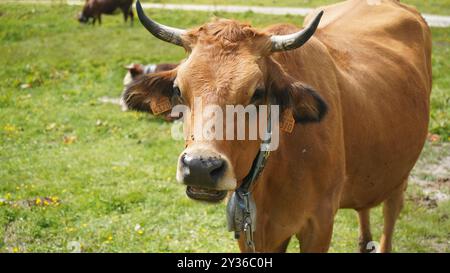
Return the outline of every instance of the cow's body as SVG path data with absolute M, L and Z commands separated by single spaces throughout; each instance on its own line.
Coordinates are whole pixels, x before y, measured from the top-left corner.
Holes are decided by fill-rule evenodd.
M 427 25 L 417 12 L 394 1 L 385 1 L 379 6 L 369 6 L 366 1 L 353 0 L 325 8 L 325 16 L 314 37 L 303 48 L 274 55 L 274 57 L 291 76 L 316 88 L 330 105 L 328 117 L 319 124 L 297 126 L 292 135 L 283 134 L 279 150 L 272 153 L 266 169 L 255 190 L 255 195 L 258 211 L 257 245 L 262 245 L 264 250 L 276 250 L 294 234 L 301 234 L 302 228 L 307 233 L 309 222 L 316 222 L 319 229 L 324 229 L 324 237 L 332 235 L 326 230 L 331 228 L 330 217 L 339 208 L 352 208 L 362 212 L 375 206 L 404 190 L 408 176 L 422 149 L 427 133 L 431 84 L 431 38 Z M 269 32 L 280 34 L 296 32 L 296 27 L 281 25 L 269 28 Z M 311 250 L 325 250 L 328 246 L 325 237 L 322 244 Z
M 79 16 L 78 20 L 83 23 L 87 23 L 92 17 L 93 21 L 93 25 L 97 20 L 101 25 L 101 15 L 106 14 L 110 15 L 115 13 L 119 9 L 122 11 L 124 18 L 125 23 L 128 19 L 128 16 L 130 16 L 131 24 L 133 23 L 134 15 L 132 9 L 133 0 L 87 0 L 80 15 Z
M 193 105 L 194 98 L 202 98 L 210 105 L 241 105 L 258 104 L 258 92 L 264 94 L 283 108 L 292 111 L 291 118 L 297 123 L 292 133 L 280 133 L 279 148 L 272 152 L 253 190 L 257 210 L 255 238 L 256 251 L 285 251 L 291 236 L 298 235 L 302 251 L 309 252 L 327 251 L 331 241 L 334 217 L 339 208 L 352 208 L 359 212 L 361 251 L 365 251 L 368 242 L 372 240 L 369 225 L 369 209 L 384 202 L 384 227 L 380 251 L 390 252 L 394 226 L 401 209 L 408 176 L 419 156 L 427 134 L 431 85 L 431 40 L 429 27 L 417 11 L 394 0 L 371 1 L 350 0 L 324 8 L 324 18 L 312 39 L 307 33 L 313 33 L 322 13 L 315 15 L 303 32 L 291 25 L 284 24 L 270 27 L 262 32 L 230 20 L 219 20 L 186 32 L 171 28 L 162 29 L 143 15 L 140 5 L 138 11 L 140 20 L 152 34 L 161 39 L 188 49 L 190 56 L 174 70 L 149 76 L 130 86 L 124 94 L 124 101 L 134 110 L 147 101 L 180 98 L 185 105 Z M 235 190 L 249 172 L 261 142 L 247 140 L 239 141 L 199 140 L 191 123 L 192 117 L 185 119 L 185 130 L 191 133 L 178 163 L 177 179 L 192 189 L 188 195 L 192 198 L 208 196 L 215 197 L 217 191 Z M 239 243 L 242 251 L 249 250 L 242 235 Z

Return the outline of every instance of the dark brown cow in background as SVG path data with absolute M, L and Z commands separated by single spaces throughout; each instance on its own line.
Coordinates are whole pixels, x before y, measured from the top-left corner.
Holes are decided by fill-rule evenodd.
M 133 80 L 137 78 L 138 76 L 146 74 L 159 72 L 171 70 L 177 67 L 179 65 L 177 64 L 162 63 L 160 64 L 150 64 L 146 65 L 133 63 L 124 67 L 128 70 L 128 72 L 124 79 L 124 85 L 128 85 Z
M 77 20 L 81 23 L 88 23 L 92 17 L 94 26 L 97 19 L 100 25 L 101 23 L 101 14 L 114 14 L 118 8 L 123 12 L 124 17 L 124 21 L 127 22 L 129 15 L 131 20 L 132 25 L 134 20 L 134 15 L 132 9 L 133 0 L 86 0 L 86 2 L 81 13 L 79 15 Z

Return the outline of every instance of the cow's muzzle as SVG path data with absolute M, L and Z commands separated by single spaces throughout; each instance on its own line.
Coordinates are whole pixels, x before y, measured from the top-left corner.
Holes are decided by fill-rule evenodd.
M 89 18 L 82 13 L 79 13 L 77 18 L 80 23 L 87 23 L 89 20 Z
M 226 197 L 227 193 L 227 191 L 218 190 L 214 190 L 203 188 L 192 186 L 187 186 L 186 191 L 187 196 L 192 199 L 199 201 L 203 201 L 211 203 L 216 203 L 221 201 Z
M 179 180 L 187 186 L 186 193 L 192 199 L 210 202 L 218 202 L 224 199 L 227 194 L 227 190 L 223 189 L 221 183 L 225 173 L 229 167 L 227 161 L 223 159 L 220 155 L 215 153 L 206 155 L 191 153 L 184 153 L 180 156 L 179 167 Z

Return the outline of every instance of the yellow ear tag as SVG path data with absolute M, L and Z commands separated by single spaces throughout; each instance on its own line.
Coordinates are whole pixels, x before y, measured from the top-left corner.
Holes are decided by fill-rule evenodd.
M 155 100 L 151 100 L 150 103 L 150 108 L 154 115 L 158 115 L 172 109 L 172 106 L 170 101 L 168 97 L 167 97 L 164 96 L 160 98 Z
M 288 108 L 290 109 L 286 109 L 283 113 L 280 120 L 280 130 L 285 132 L 288 133 L 292 133 L 293 130 L 295 125 L 295 118 L 294 120 L 292 109 Z

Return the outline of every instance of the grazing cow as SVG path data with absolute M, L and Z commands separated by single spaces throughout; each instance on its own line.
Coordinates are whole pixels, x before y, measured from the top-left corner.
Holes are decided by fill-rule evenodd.
M 132 64 L 125 66 L 125 67 L 128 71 L 123 81 L 124 86 L 125 86 L 129 84 L 139 76 L 146 74 L 159 72 L 171 70 L 177 67 L 179 65 L 175 64 L 164 63 L 160 64 L 150 64 L 146 65 L 140 64 L 136 64 L 132 63 Z
M 142 76 L 147 74 L 154 73 L 171 70 L 177 67 L 179 65 L 175 64 L 164 63 L 160 64 L 147 64 L 149 65 L 135 64 L 134 63 L 126 66 L 125 67 L 128 71 L 124 78 L 123 82 L 124 88 L 125 86 L 124 93 L 127 86 L 131 84 L 135 80 Z M 175 120 L 178 118 L 171 117 L 170 110 L 160 114 L 163 118 L 165 120 L 170 122 Z M 120 104 L 123 112 L 128 110 L 128 106 L 123 100 L 123 93 L 120 100 Z M 152 111 L 147 106 L 143 111 Z
M 101 26 L 101 14 L 114 14 L 117 9 L 119 9 L 123 12 L 124 20 L 126 23 L 129 15 L 131 20 L 131 24 L 133 24 L 134 16 L 132 9 L 133 0 L 86 0 L 85 4 L 82 11 L 77 18 L 80 23 L 88 23 L 91 17 L 93 20 L 93 26 L 97 20 Z
M 417 10 L 396 0 L 371 1 L 351 0 L 322 8 L 323 12 L 315 12 L 306 18 L 307 27 L 301 30 L 290 24 L 280 24 L 259 30 L 232 20 L 216 20 L 190 30 L 177 29 L 157 24 L 145 15 L 138 0 L 137 9 L 139 19 L 151 34 L 162 40 L 185 48 L 190 56 L 175 69 L 147 75 L 130 85 L 124 95 L 124 100 L 131 108 L 146 100 L 181 102 L 192 108 L 195 98 L 202 98 L 203 105 L 217 105 L 223 108 L 227 105 L 278 104 L 287 118 L 296 121 L 293 130 L 280 132 L 278 149 L 265 156 L 265 165 L 253 159 L 259 159 L 261 140 L 224 140 L 200 138 L 196 131 L 186 140 L 186 148 L 178 158 L 177 180 L 186 185 L 188 196 L 195 199 L 221 200 L 227 191 L 240 190 L 248 174 L 257 166 L 262 172 L 250 186 L 252 200 L 246 197 L 244 227 L 238 231 L 240 251 L 276 252 L 285 250 L 293 234 L 299 239 L 301 252 L 324 252 L 329 249 L 335 214 L 339 208 L 350 208 L 358 211 L 360 223 L 360 250 L 364 251 L 372 239 L 369 222 L 369 211 L 383 202 L 384 227 L 380 247 L 381 252 L 390 252 L 394 227 L 402 207 L 408 176 L 419 156 L 426 138 L 429 119 L 429 101 L 431 90 L 431 42 L 430 29 Z M 192 111 L 184 121 L 185 130 L 191 133 L 197 111 Z

